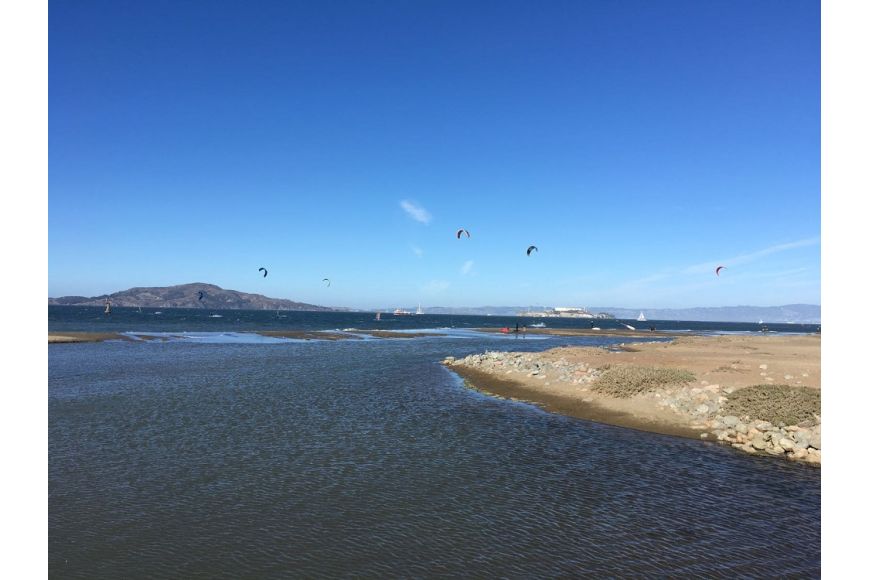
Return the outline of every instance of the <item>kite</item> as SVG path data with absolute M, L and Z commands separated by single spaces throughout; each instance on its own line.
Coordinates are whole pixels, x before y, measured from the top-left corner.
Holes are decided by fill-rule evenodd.
M 259 271 L 263 271 L 263 277 L 265 278 L 267 276 L 268 272 L 264 267 L 261 267 L 257 270 Z
M 470 234 L 467 230 L 463 229 L 459 229 L 456 233 L 457 240 L 458 239 L 460 239 L 462 234 L 464 233 L 466 237 L 466 238 L 470 238 Z
M 529 246 L 526 252 L 528 257 L 529 256 L 533 250 L 537 252 L 538 250 L 538 248 L 536 246 L 532 245 L 533 246 Z
M 719 276 L 722 269 L 727 269 L 725 268 L 727 267 L 719 265 L 715 270 L 716 275 Z

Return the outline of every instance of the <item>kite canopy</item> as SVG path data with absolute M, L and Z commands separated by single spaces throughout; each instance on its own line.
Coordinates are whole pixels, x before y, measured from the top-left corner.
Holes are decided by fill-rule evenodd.
M 322 281 L 327 283 L 327 287 L 331 286 L 331 282 L 328 278 L 324 278 Z
M 200 302 L 203 298 L 205 294 L 203 291 L 198 291 L 198 299 Z
M 527 256 L 531 256 L 530 255 L 533 250 L 537 252 L 538 250 L 538 248 L 536 246 L 532 245 L 533 246 L 529 246 L 526 253 L 527 253 Z
M 463 229 L 459 229 L 456 233 L 457 240 L 458 239 L 460 239 L 463 233 L 465 234 L 466 238 L 470 238 L 470 234 L 467 230 Z
M 268 271 L 263 267 L 261 267 L 257 270 L 263 272 L 263 277 L 266 277 L 268 273 Z
M 716 275 L 719 276 L 720 272 L 723 269 L 727 269 L 725 268 L 727 267 L 719 265 L 715 270 Z

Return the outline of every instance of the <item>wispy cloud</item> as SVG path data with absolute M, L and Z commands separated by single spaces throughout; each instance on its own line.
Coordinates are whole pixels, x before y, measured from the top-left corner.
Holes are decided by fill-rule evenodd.
M 719 260 L 714 262 L 707 262 L 690 266 L 684 269 L 684 273 L 698 273 L 713 269 L 719 265 L 734 266 L 752 262 L 769 255 L 774 254 L 793 249 L 820 244 L 820 237 L 814 237 L 775 245 L 759 250 L 753 252 Z
M 423 254 L 423 249 L 418 246 L 411 244 L 413 245 L 410 245 L 411 250 L 418 258 L 422 258 Z
M 420 205 L 408 200 L 401 200 L 400 205 L 405 212 L 414 220 L 424 224 L 428 224 L 432 218 L 430 213 Z
M 730 268 L 751 263 L 771 255 L 794 249 L 820 244 L 820 236 L 798 240 L 774 245 L 747 253 L 716 261 L 701 263 L 683 267 L 670 267 L 637 279 L 629 280 L 615 286 L 609 292 L 615 299 L 622 295 L 634 300 L 639 293 L 654 292 L 658 296 L 683 295 L 709 288 L 725 286 L 741 281 L 769 278 L 775 279 L 803 272 L 807 268 L 799 268 L 774 272 L 740 272 L 732 270 L 722 278 L 699 279 L 696 274 L 712 273 L 719 264 Z
M 472 270 L 474 265 L 474 261 L 472 260 L 468 260 L 463 263 L 463 264 L 461 268 L 461 272 L 464 276 L 465 275 L 469 274 Z

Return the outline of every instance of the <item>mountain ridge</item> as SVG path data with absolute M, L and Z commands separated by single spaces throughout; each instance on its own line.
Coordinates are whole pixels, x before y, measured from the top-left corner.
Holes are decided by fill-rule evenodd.
M 293 301 L 288 299 L 272 298 L 259 294 L 247 293 L 234 290 L 225 289 L 213 284 L 195 282 L 186 284 L 161 287 L 135 287 L 114 293 L 90 297 L 78 296 L 66 296 L 48 299 L 48 305 L 103 306 L 107 299 L 112 306 L 125 307 L 188 308 L 204 307 L 226 309 L 262 309 L 310 311 L 343 311 L 347 309 L 328 307 Z M 203 292 L 202 300 L 199 299 L 199 292 Z

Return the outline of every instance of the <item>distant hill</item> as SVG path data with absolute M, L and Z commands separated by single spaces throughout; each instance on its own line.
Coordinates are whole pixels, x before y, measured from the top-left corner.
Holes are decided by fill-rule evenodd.
M 521 312 L 532 310 L 543 310 L 552 307 L 536 306 L 491 306 L 469 307 L 436 307 L 423 308 L 426 314 L 476 315 L 509 316 L 514 316 Z
M 647 320 L 669 320 L 723 322 L 757 322 L 761 320 L 768 323 L 798 323 L 817 324 L 821 323 L 821 309 L 820 305 L 800 304 L 766 307 L 748 306 L 702 307 L 679 309 L 635 308 L 607 307 L 593 307 L 588 310 L 595 312 L 608 312 L 617 318 L 628 319 L 635 319 L 642 311 Z
M 202 307 L 217 309 L 252 309 L 312 311 L 333 311 L 338 309 L 297 302 L 285 299 L 270 298 L 265 296 L 224 289 L 212 284 L 200 283 L 192 283 L 165 287 L 137 287 L 111 294 L 92 297 L 70 296 L 48 299 L 49 305 L 70 305 L 103 306 L 107 298 L 113 307 L 121 307 L 195 308 Z M 198 300 L 200 291 L 204 293 L 202 300 Z
M 672 320 L 718 322 L 757 322 L 761 320 L 770 323 L 798 323 L 819 324 L 821 320 L 821 309 L 820 305 L 798 304 L 780 306 L 764 307 L 748 306 L 702 307 L 678 309 L 607 307 L 590 307 L 586 309 L 592 314 L 606 313 L 622 319 L 636 319 L 641 311 L 648 320 Z M 483 306 L 479 307 L 429 307 L 424 309 L 427 314 L 454 314 L 512 316 L 531 310 L 535 311 L 550 310 L 552 306 Z

